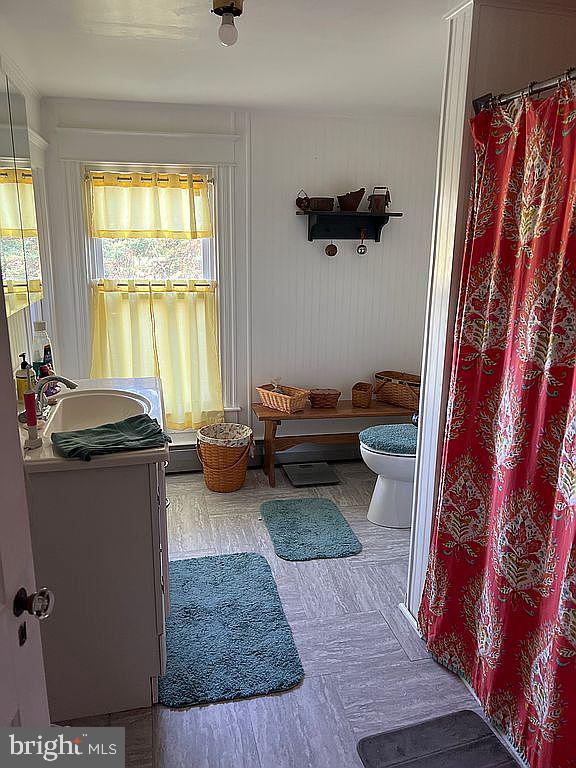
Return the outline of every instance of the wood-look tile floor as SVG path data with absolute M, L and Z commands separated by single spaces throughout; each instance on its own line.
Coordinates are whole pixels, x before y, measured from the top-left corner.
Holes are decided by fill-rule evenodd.
M 342 482 L 339 486 L 296 490 L 278 469 L 276 489 L 271 489 L 261 470 L 250 470 L 243 490 L 225 496 L 206 491 L 201 474 L 168 476 L 170 559 L 246 551 L 263 553 L 271 565 L 306 673 L 304 683 L 290 692 L 240 701 L 173 711 L 160 707 L 111 715 L 82 724 L 125 725 L 128 768 L 353 768 L 362 766 L 355 750 L 358 738 L 467 708 L 478 710 L 473 698 L 459 680 L 436 664 L 427 654 L 423 644 L 397 607 L 404 597 L 409 547 L 409 533 L 374 526 L 365 518 L 375 478 L 360 461 L 333 465 Z M 266 529 L 259 515 L 259 505 L 268 498 L 324 496 L 334 500 L 361 540 L 364 550 L 355 557 L 297 563 L 280 560 L 275 554 Z

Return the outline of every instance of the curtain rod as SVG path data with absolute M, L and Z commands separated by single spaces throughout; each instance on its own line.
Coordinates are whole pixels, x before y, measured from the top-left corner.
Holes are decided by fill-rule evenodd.
M 194 287 L 212 287 L 215 283 L 215 281 L 172 281 L 166 280 L 168 281 L 132 281 L 135 287 L 165 287 L 167 282 L 171 282 L 173 287 L 188 287 L 190 283 L 193 283 Z M 113 281 L 117 287 L 129 287 L 130 283 L 122 281 Z M 99 287 L 104 286 L 104 282 L 101 278 L 96 280 Z
M 539 82 L 533 81 L 525 88 L 509 93 L 495 96 L 491 93 L 487 94 L 476 99 L 473 102 L 474 109 L 476 114 L 486 109 L 507 104 L 520 97 L 529 97 L 560 86 L 565 83 L 572 81 L 576 81 L 576 68 L 569 68 L 561 75 Z
M 153 175 L 148 172 L 135 171 L 131 172 L 101 171 L 87 170 L 85 177 L 87 181 L 93 178 L 100 180 L 104 179 L 104 173 L 113 174 L 117 175 L 118 179 L 122 181 L 129 181 L 134 174 L 142 176 L 142 181 L 154 181 Z M 195 172 L 188 174 L 184 172 L 180 172 L 170 173 L 163 171 L 161 172 L 153 172 L 159 177 L 158 180 L 161 181 L 167 180 L 168 175 L 176 175 L 182 178 L 195 175 L 207 177 L 200 179 L 193 179 L 193 183 L 204 183 L 215 184 L 215 178 L 206 176 L 205 174 L 198 174 Z

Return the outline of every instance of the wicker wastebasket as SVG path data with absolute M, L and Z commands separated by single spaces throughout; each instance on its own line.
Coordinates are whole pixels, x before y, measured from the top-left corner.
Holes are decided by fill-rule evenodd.
M 250 427 L 238 424 L 219 424 L 203 427 L 197 431 L 197 453 L 202 466 L 206 485 L 210 490 L 221 493 L 233 492 L 241 488 L 244 484 L 249 456 L 253 441 L 253 433 Z

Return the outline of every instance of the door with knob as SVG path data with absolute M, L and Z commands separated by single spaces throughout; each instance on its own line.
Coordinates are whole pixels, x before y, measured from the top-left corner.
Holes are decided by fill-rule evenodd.
M 4 298 L 4 292 L 0 290 L 0 421 L 3 425 L 0 448 L 0 726 L 28 726 L 41 727 L 49 725 L 49 718 L 39 624 L 39 620 L 49 616 L 54 604 L 54 597 L 48 589 L 35 590 L 35 583 L 23 465 L 17 422 L 15 418 L 17 407 L 10 359 L 9 344 Z

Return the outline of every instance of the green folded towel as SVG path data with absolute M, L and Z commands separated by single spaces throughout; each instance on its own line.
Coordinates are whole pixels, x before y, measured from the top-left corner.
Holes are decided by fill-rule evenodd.
M 171 442 L 170 437 L 164 433 L 156 420 L 145 414 L 130 417 L 121 421 L 83 430 L 55 433 L 50 434 L 57 454 L 65 458 L 89 461 L 94 456 L 126 451 L 141 450 L 161 447 Z

